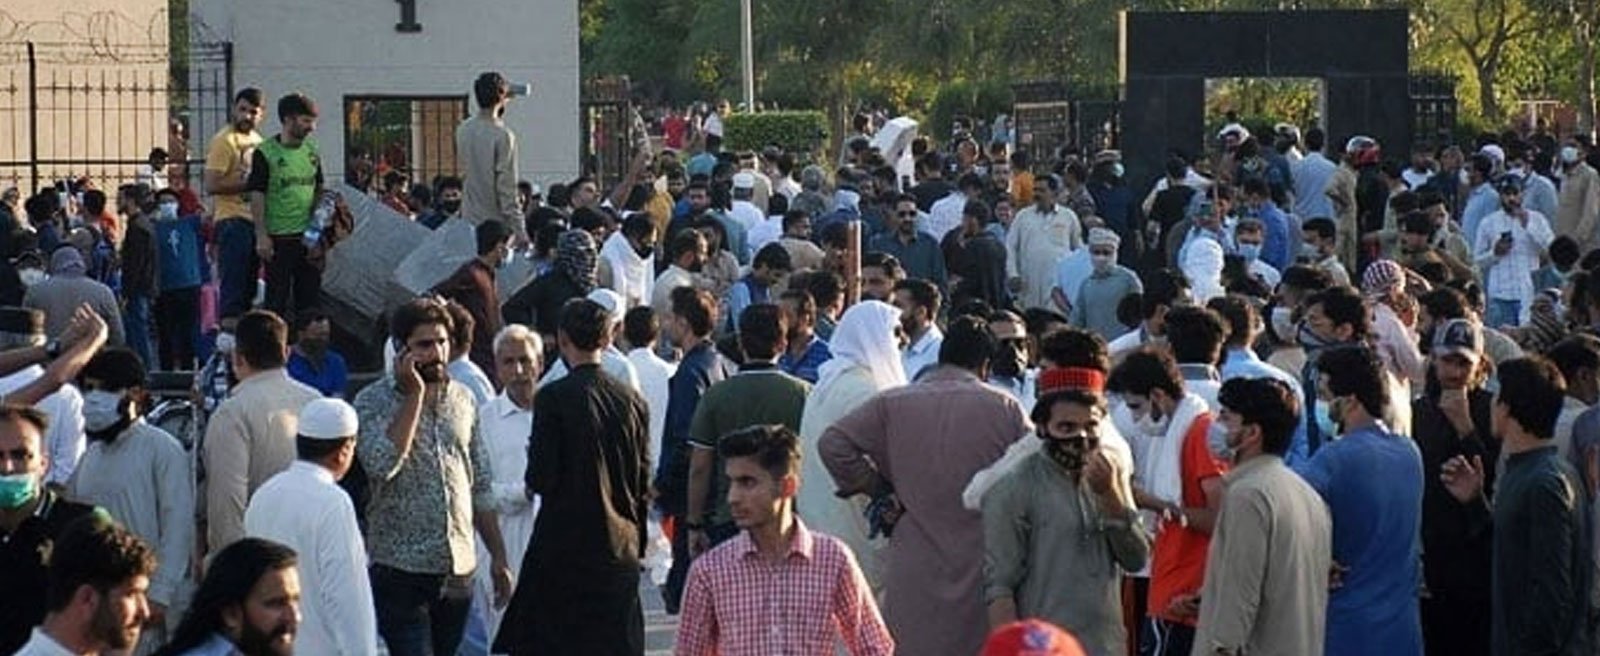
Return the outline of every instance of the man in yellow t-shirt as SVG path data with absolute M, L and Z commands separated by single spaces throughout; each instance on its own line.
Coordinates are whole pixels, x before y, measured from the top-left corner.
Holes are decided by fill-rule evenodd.
M 233 122 L 211 137 L 207 151 L 203 181 L 205 190 L 212 200 L 213 218 L 215 222 L 214 237 L 219 273 L 219 318 L 237 317 L 250 310 L 256 289 L 256 278 L 259 265 L 255 242 L 255 231 L 245 193 L 254 151 L 263 139 L 256 130 L 264 115 L 262 91 L 246 87 L 236 94 L 233 106 Z

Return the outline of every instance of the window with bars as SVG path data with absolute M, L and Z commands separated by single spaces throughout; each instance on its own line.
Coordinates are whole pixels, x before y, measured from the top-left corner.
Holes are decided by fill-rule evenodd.
M 399 171 L 413 184 L 433 184 L 439 177 L 460 175 L 454 140 L 455 129 L 468 115 L 467 96 L 411 97 L 389 96 L 345 96 L 344 101 L 346 155 L 344 177 L 348 184 L 363 190 L 379 189 L 387 172 Z

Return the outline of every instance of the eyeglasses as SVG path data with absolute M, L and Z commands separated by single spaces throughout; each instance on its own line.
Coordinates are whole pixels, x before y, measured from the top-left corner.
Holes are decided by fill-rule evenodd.
M 900 211 L 902 212 L 897 212 L 897 216 L 901 218 L 906 218 L 915 217 L 918 213 L 915 211 Z

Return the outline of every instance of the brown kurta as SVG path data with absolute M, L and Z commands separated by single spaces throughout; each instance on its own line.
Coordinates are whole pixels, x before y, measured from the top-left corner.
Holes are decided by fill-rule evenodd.
M 1348 271 L 1356 271 L 1358 245 L 1360 236 L 1360 227 L 1358 221 L 1357 191 L 1358 175 L 1356 171 L 1347 165 L 1341 165 L 1330 178 L 1325 194 L 1331 199 L 1337 216 L 1331 217 L 1337 225 L 1337 246 L 1335 253 Z M 1306 220 L 1321 217 L 1305 217 Z
M 884 552 L 885 619 L 896 640 L 898 654 L 922 656 L 969 655 L 979 651 L 988 630 L 983 595 L 984 538 L 980 513 L 962 507 L 961 492 L 975 474 L 997 460 L 1011 443 L 1032 430 L 1019 403 L 1008 394 L 980 382 L 972 373 L 951 367 L 939 367 L 914 384 L 880 393 L 836 422 L 819 440 L 819 454 L 841 493 L 866 493 L 886 484 L 892 487 L 905 509 Z
M 1579 252 L 1583 253 L 1600 244 L 1600 235 L 1596 234 L 1597 222 L 1600 222 L 1600 173 L 1586 163 L 1580 163 L 1566 172 L 1560 191 L 1555 226 L 1556 234 L 1572 237 L 1579 245 Z

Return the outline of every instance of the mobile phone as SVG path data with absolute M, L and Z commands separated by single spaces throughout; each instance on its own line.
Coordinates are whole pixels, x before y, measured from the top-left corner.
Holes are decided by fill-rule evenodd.
M 1502 241 L 1513 241 L 1513 234 L 1510 230 L 1501 232 L 1499 239 Z

